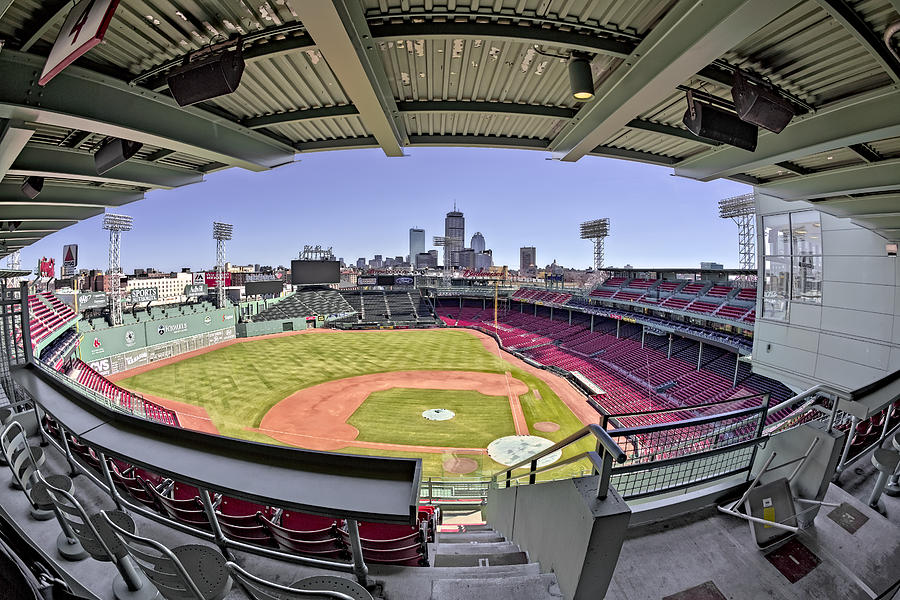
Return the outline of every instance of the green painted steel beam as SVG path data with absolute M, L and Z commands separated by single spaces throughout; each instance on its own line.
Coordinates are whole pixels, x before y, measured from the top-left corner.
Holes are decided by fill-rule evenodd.
M 58 206 L 34 204 L 10 205 L 0 202 L 0 207 L 5 221 L 42 222 L 53 222 L 62 224 L 59 229 L 66 227 L 79 221 L 104 213 L 104 207 L 76 206 Z
M 359 117 L 368 131 L 376 138 L 387 156 L 403 156 L 402 148 L 407 142 L 407 133 L 396 103 L 378 47 L 368 26 L 362 4 L 357 0 L 322 0 L 315 2 L 300 2 L 295 7 L 301 20 L 342 87 L 359 112 Z
M 866 93 L 838 102 L 818 108 L 816 112 L 797 117 L 779 134 L 760 132 L 756 151 L 752 153 L 735 147 L 725 145 L 682 161 L 675 166 L 676 175 L 707 181 L 720 177 L 727 177 L 785 161 L 790 161 L 853 144 L 870 142 L 900 136 L 900 90 L 892 87 Z
M 44 87 L 38 87 L 34 73 L 40 71 L 44 61 L 41 57 L 5 50 L 0 55 L 0 70 L 4 75 L 4 85 L 0 86 L 0 118 L 10 118 L 97 133 L 141 142 L 185 153 L 208 160 L 259 171 L 291 162 L 295 156 L 292 148 L 223 118 L 194 107 L 181 108 L 172 99 L 75 66 L 69 66 Z
M 820 7 L 824 10 L 838 23 L 859 43 L 886 74 L 892 79 L 895 84 L 900 83 L 900 62 L 892 54 L 884 42 L 855 10 L 843 0 L 816 0 Z
M 786 200 L 805 200 L 853 194 L 873 193 L 900 190 L 900 158 L 878 162 L 835 169 L 760 185 L 756 188 L 760 192 Z
M 401 39 L 430 39 L 463 38 L 485 39 L 530 44 L 537 44 L 597 54 L 609 55 L 623 58 L 629 56 L 637 46 L 634 42 L 573 31 L 563 31 L 551 28 L 541 28 L 514 24 L 510 25 L 493 23 L 459 22 L 437 22 L 427 21 L 420 23 L 385 24 L 372 27 L 372 33 L 378 39 L 388 40 Z
M 671 165 L 678 161 L 675 158 L 651 153 L 608 146 L 598 146 L 589 153 L 590 155 L 611 158 L 616 158 L 656 165 Z
M 0 183 L 0 202 L 4 214 L 7 206 L 20 206 L 27 205 L 44 207 L 50 213 L 46 217 L 51 218 L 57 217 L 52 212 L 55 206 L 106 207 L 119 206 L 143 199 L 143 192 L 137 191 L 124 191 L 88 186 L 68 186 L 47 182 L 38 196 L 34 199 L 30 199 L 23 194 L 19 184 L 11 183 Z
M 128 160 L 101 175 L 96 174 L 93 155 L 73 150 L 43 146 L 29 146 L 21 152 L 9 171 L 10 175 L 36 176 L 117 184 L 149 188 L 163 188 L 168 189 L 201 182 L 204 175 L 197 171 L 160 165 L 137 159 Z
M 331 118 L 343 116 L 358 115 L 359 112 L 354 105 L 329 106 L 327 107 L 304 109 L 249 118 L 242 121 L 243 125 L 251 129 L 257 129 L 282 124 L 299 122 L 305 120 Z
M 33 135 L 35 130 L 34 126 L 26 124 L 20 121 L 6 120 L 0 121 L 0 180 L 3 179 L 14 162 Z
M 656 105 L 674 89 L 749 36 L 784 12 L 784 3 L 779 0 L 719 0 L 712 2 L 682 0 L 667 12 L 638 45 L 630 57 L 601 83 L 594 96 L 579 112 L 579 117 L 562 130 L 550 144 L 555 157 L 565 161 L 575 161 L 610 139 L 632 119 Z

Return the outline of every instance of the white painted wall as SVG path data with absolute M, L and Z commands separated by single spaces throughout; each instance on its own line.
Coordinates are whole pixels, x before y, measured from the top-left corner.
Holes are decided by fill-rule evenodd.
M 895 257 L 887 257 L 884 238 L 845 219 L 822 213 L 823 285 L 821 306 L 795 303 L 791 304 L 788 322 L 769 320 L 761 316 L 761 300 L 757 309 L 753 356 L 753 371 L 781 380 L 799 392 L 821 382 L 847 390 L 858 388 L 900 368 L 900 261 Z M 764 249 L 761 218 L 765 215 L 817 208 L 814 204 L 805 202 L 787 202 L 759 194 L 757 206 L 759 238 L 757 248 Z M 760 255 L 758 265 L 764 264 Z

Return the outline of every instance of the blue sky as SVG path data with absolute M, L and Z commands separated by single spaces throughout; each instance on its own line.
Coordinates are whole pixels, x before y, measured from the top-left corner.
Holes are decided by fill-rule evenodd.
M 573 164 L 549 160 L 546 153 L 521 150 L 453 148 L 408 148 L 406 158 L 387 158 L 379 149 L 335 151 L 301 155 L 298 163 L 259 174 L 234 168 L 207 176 L 206 182 L 178 189 L 152 191 L 145 200 L 116 209 L 135 218 L 134 230 L 123 235 L 122 262 L 125 271 L 150 266 L 169 271 L 188 266 L 199 271 L 214 264 L 216 247 L 211 237 L 211 221 L 218 220 L 234 223 L 234 240 L 228 245 L 228 260 L 238 264 L 288 264 L 305 244 L 333 246 L 336 255 L 352 263 L 359 257 L 407 255 L 409 227 L 425 227 L 428 241 L 443 233 L 443 216 L 455 203 L 466 214 L 466 240 L 481 230 L 498 263 L 518 267 L 518 247 L 535 245 L 540 266 L 556 260 L 563 265 L 585 268 L 593 261 L 591 243 L 578 239 L 579 223 L 604 216 L 611 219 L 611 234 L 606 243 L 607 265 L 697 267 L 702 259 L 722 262 L 729 267 L 737 267 L 737 226 L 717 217 L 717 200 L 751 191 L 749 186 L 723 180 L 703 183 L 672 176 L 672 169 L 619 160 L 587 157 Z M 22 268 L 33 268 L 40 256 L 53 256 L 60 265 L 63 243 L 80 244 L 79 268 L 105 268 L 107 259 L 107 235 L 98 216 L 51 235 L 22 251 Z

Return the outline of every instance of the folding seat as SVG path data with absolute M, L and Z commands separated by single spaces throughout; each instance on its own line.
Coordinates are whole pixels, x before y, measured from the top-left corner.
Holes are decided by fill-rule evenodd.
M 190 496 L 191 487 L 177 484 L 173 485 L 172 496 L 161 492 L 152 486 L 148 486 L 150 493 L 168 516 L 175 520 L 191 526 L 206 530 L 210 529 L 210 523 L 196 488 L 192 489 L 198 494 Z M 180 497 L 176 497 L 177 492 Z
M 264 515 L 260 517 L 279 547 L 285 550 L 298 553 L 332 557 L 346 556 L 346 552 L 337 535 L 334 519 L 290 511 L 283 511 L 281 517 L 281 524 L 275 523 L 273 519 Z

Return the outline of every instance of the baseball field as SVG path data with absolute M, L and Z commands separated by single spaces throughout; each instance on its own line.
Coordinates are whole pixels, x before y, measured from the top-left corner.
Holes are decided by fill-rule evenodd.
M 322 450 L 360 454 L 422 458 L 424 477 L 453 477 L 491 474 L 504 467 L 491 457 L 509 460 L 498 450 L 504 442 L 488 448 L 498 437 L 518 441 L 534 436 L 546 446 L 569 435 L 597 417 L 566 381 L 501 352 L 492 338 L 476 332 L 459 329 L 356 332 L 315 330 L 300 334 L 232 341 L 217 348 L 171 359 L 112 377 L 121 385 L 176 410 L 184 426 L 243 439 Z M 585 463 L 551 470 L 554 478 L 580 473 Z M 586 442 L 567 450 L 562 458 L 591 449 Z

